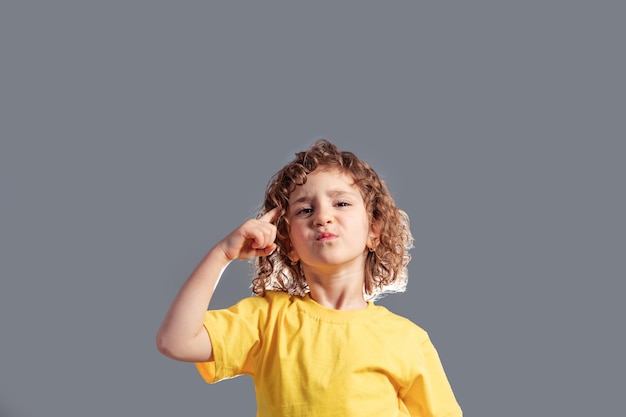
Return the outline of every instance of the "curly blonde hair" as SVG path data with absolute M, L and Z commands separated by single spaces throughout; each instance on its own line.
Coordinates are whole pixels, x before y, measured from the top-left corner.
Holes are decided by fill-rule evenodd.
M 351 152 L 343 151 L 326 139 L 319 139 L 309 149 L 295 154 L 295 158 L 272 177 L 268 183 L 262 208 L 258 217 L 278 206 L 280 210 L 276 221 L 277 231 L 276 243 L 278 247 L 270 256 L 255 258 L 256 276 L 252 281 L 252 289 L 255 294 L 262 295 L 268 290 L 282 291 L 297 295 L 304 295 L 310 291 L 299 262 L 293 265 L 287 255 L 291 249 L 289 235 L 289 225 L 285 217 L 289 207 L 289 197 L 295 187 L 306 183 L 307 175 L 318 169 L 337 169 L 351 176 L 363 197 L 370 220 L 378 235 L 378 240 L 375 250 L 368 252 L 366 259 L 364 293 L 366 299 L 373 300 L 386 293 L 405 291 L 408 277 L 407 266 L 411 258 L 409 251 L 413 246 L 413 238 L 410 230 L 408 217 L 405 212 L 397 208 L 388 188 L 371 167 Z

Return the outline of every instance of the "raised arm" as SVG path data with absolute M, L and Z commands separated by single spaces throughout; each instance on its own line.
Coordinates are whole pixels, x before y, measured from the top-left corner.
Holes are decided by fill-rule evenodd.
M 275 250 L 276 228 L 273 223 L 279 211 L 274 208 L 258 219 L 250 219 L 236 229 L 211 249 L 198 265 L 180 289 L 167 312 L 157 333 L 156 341 L 158 350 L 166 356 L 176 360 L 191 362 L 206 361 L 212 359 L 212 348 L 211 341 L 203 325 L 204 316 L 221 275 L 233 259 L 249 259 L 253 257 L 266 256 Z

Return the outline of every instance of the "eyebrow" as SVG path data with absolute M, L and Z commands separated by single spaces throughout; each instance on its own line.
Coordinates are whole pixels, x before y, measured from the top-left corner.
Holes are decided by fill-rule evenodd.
M 357 193 L 351 191 L 343 190 L 331 190 L 326 194 L 332 197 L 339 197 L 347 195 L 353 197 L 357 195 Z M 311 199 L 311 197 L 307 195 L 303 195 L 305 196 L 300 197 L 294 201 L 288 204 L 292 205 L 304 202 L 309 202 Z

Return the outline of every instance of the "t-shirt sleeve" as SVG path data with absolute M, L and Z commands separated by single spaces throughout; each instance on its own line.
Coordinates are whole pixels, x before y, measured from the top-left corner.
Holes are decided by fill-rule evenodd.
M 438 353 L 430 340 L 427 336 L 421 343 L 418 355 L 420 362 L 417 375 L 413 382 L 405 391 L 400 393 L 405 404 L 409 410 L 411 416 L 430 417 L 462 417 L 462 411 L 455 397 L 442 365 Z
M 265 316 L 264 312 L 267 304 L 263 298 L 254 296 L 244 299 L 228 309 L 210 310 L 205 313 L 204 326 L 210 336 L 213 352 L 213 361 L 195 363 L 198 372 L 207 383 L 213 383 L 229 378 L 244 374 L 253 375 L 254 371 L 251 360 L 251 353 L 260 340 L 260 321 Z

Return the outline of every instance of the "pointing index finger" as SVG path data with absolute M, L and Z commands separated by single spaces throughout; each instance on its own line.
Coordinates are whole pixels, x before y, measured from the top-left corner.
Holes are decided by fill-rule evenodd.
M 276 207 L 263 214 L 260 218 L 259 216 L 259 220 L 265 221 L 271 223 L 273 223 L 278 217 L 280 211 L 278 207 Z

